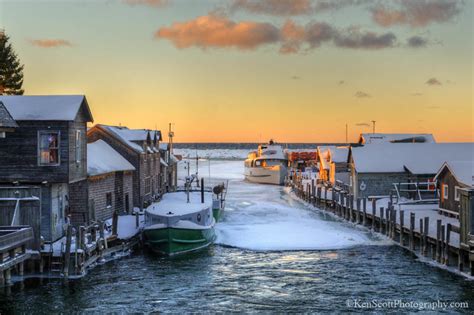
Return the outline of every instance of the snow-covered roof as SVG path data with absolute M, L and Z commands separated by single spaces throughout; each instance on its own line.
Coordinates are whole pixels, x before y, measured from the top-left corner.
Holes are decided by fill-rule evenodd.
M 470 187 L 474 187 L 474 163 L 473 159 L 468 161 L 455 161 L 445 162 L 439 170 L 436 176 L 436 179 L 440 175 L 444 168 L 448 168 L 457 181 Z
M 348 155 L 349 151 L 349 148 L 347 147 L 336 147 L 332 153 L 331 157 L 333 162 L 338 163 L 342 163 L 347 162 Z
M 473 160 L 474 154 L 474 143 L 420 143 L 416 144 L 406 143 L 400 143 L 390 144 L 374 144 L 351 148 L 352 156 L 357 173 L 382 173 L 403 172 L 408 171 L 414 174 L 436 174 L 443 162 L 448 161 L 464 161 Z
M 92 176 L 114 172 L 119 171 L 131 171 L 136 169 L 128 161 L 103 140 L 98 140 L 95 142 L 87 144 L 87 159 L 88 175 Z
M 213 196 L 212 193 L 205 192 L 205 203 L 201 203 L 201 192 L 190 192 L 190 203 L 187 203 L 187 196 L 185 192 L 173 192 L 171 193 L 164 194 L 162 199 L 159 203 L 154 203 L 147 208 L 146 212 L 157 215 L 166 215 L 170 216 L 177 215 L 184 215 L 194 213 L 203 210 L 207 209 L 212 206 L 212 200 Z
M 10 95 L 8 96 L 0 96 L 0 100 L 5 106 L 11 115 L 13 119 L 18 120 L 64 121 L 71 121 L 75 120 L 77 115 L 83 105 L 86 111 L 87 121 L 93 121 L 92 115 L 84 95 L 46 95 L 28 96 Z
M 371 144 L 392 143 L 434 143 L 436 142 L 432 134 L 403 134 L 381 133 L 363 133 L 360 135 L 359 142 L 361 144 Z
M 0 102 L 0 128 L 16 128 L 19 126 L 18 125 L 12 117 L 8 110 L 7 109 L 1 101 Z
M 126 127 L 120 126 L 96 125 L 104 129 L 114 136 L 123 143 L 130 147 L 136 151 L 141 153 L 145 152 L 143 146 L 138 143 L 142 143 L 148 140 L 149 136 L 151 141 L 153 139 L 153 135 L 155 132 L 160 139 L 161 137 L 161 131 L 154 131 L 146 129 L 130 129 Z M 156 152 L 151 148 L 147 148 L 147 151 L 151 153 Z

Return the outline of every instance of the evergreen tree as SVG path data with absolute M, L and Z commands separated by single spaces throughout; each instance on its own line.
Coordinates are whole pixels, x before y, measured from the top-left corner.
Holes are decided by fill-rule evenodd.
M 24 66 L 20 64 L 20 62 L 9 41 L 9 37 L 5 33 L 4 31 L 0 30 L 0 95 L 22 95 L 25 91 L 21 88 L 23 83 L 23 70 Z

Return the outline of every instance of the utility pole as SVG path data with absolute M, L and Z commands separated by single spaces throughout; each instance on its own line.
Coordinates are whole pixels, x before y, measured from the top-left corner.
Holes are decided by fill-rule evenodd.
M 172 123 L 169 123 L 169 135 L 168 133 L 169 139 L 169 149 L 171 155 L 173 152 L 173 142 L 174 132 L 172 130 Z
M 375 127 L 376 121 L 374 120 L 372 120 L 373 128 L 373 134 L 375 134 Z

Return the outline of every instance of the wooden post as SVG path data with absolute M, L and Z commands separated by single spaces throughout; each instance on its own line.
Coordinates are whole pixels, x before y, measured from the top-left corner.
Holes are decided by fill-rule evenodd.
M 445 225 L 442 225 L 441 228 L 441 233 L 440 256 L 440 260 L 439 262 L 444 264 L 445 262 L 445 254 L 444 256 L 445 250 Z
M 112 220 L 112 235 L 117 235 L 118 233 L 118 212 L 116 209 L 113 213 Z
M 350 195 L 349 198 L 349 221 L 352 222 L 353 220 L 353 214 L 354 198 L 353 200 L 354 196 L 352 195 Z
M 324 209 L 328 208 L 327 207 L 327 187 L 325 187 L 324 192 Z
M 386 209 L 385 210 L 385 234 L 388 236 L 390 236 L 390 220 L 391 212 L 390 214 L 391 209 L 390 206 Z
M 409 242 L 409 246 L 412 251 L 416 250 L 415 249 L 414 236 L 415 222 L 416 218 L 415 217 L 415 213 L 411 212 L 410 213 L 410 229 Z
M 436 261 L 439 262 L 441 261 L 441 246 L 440 242 L 441 238 L 441 229 L 442 221 L 443 220 L 439 219 L 437 220 L 437 224 L 436 243 L 436 254 L 435 252 Z
M 72 225 L 70 224 L 69 223 L 67 227 L 66 240 L 66 246 L 64 256 L 64 268 L 63 270 L 65 279 L 66 277 L 67 279 L 69 274 L 70 254 L 71 249 L 72 233 Z
M 399 219 L 400 223 L 399 222 L 400 231 L 399 236 L 400 234 L 400 239 L 399 239 L 401 247 L 402 246 L 404 246 L 404 210 L 400 210 L 400 215 Z
M 91 227 L 90 231 L 91 235 L 91 240 L 92 242 L 96 242 L 97 238 L 96 232 L 96 228 L 95 224 Z
M 363 206 L 362 204 L 363 210 L 363 225 L 366 226 L 367 220 L 367 200 L 364 196 L 363 201 Z
M 450 255 L 449 246 L 450 240 L 451 228 L 452 228 L 450 223 L 447 223 L 446 232 L 446 238 L 445 255 L 445 265 L 449 265 L 449 253 Z
M 18 272 L 19 276 L 23 277 L 24 275 L 24 262 L 20 262 L 18 266 Z
M 419 240 L 420 248 L 420 254 L 423 255 L 424 255 L 424 243 L 423 241 L 424 237 L 423 220 L 422 218 L 419 219 L 420 227 L 420 236 Z
M 12 281 L 11 283 L 11 270 L 12 269 L 8 268 L 4 271 L 5 273 L 5 285 L 11 285 Z
M 424 220 L 424 234 L 423 239 L 424 247 L 424 251 L 423 255 L 426 256 L 427 256 L 428 252 L 428 245 L 429 227 L 429 217 L 425 217 Z
M 380 207 L 380 212 L 379 227 L 378 231 L 379 233 L 383 234 L 384 220 L 384 207 Z
M 107 249 L 108 247 L 108 246 L 105 236 L 104 226 L 104 222 L 100 221 L 99 220 L 100 227 L 99 225 L 100 237 L 101 238 L 104 245 L 104 248 Z
M 0 287 L 3 287 L 5 283 L 4 271 L 2 270 L 0 270 Z
M 392 205 L 391 210 L 391 228 L 390 237 L 395 240 L 396 236 L 396 224 L 397 210 L 394 209 Z
M 376 206 L 374 201 L 376 200 L 373 200 L 372 205 L 372 218 L 371 227 L 373 231 L 375 231 L 375 227 L 376 213 Z
M 360 222 L 360 218 L 361 202 L 361 198 L 357 198 L 356 205 L 357 210 L 356 215 L 356 223 L 359 224 Z

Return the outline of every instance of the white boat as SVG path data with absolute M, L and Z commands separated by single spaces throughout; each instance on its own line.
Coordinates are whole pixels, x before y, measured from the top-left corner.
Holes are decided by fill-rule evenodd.
M 247 158 L 245 161 L 245 169 L 244 173 L 247 181 L 257 183 L 282 185 L 283 184 L 288 171 L 288 157 L 286 152 L 281 145 L 277 145 L 272 140 L 267 144 L 258 146 L 258 151 L 249 153 Z

